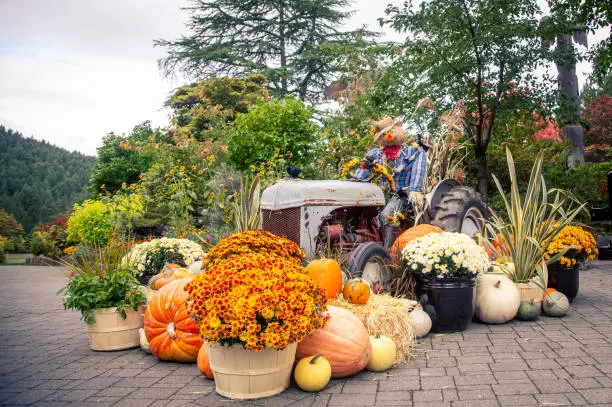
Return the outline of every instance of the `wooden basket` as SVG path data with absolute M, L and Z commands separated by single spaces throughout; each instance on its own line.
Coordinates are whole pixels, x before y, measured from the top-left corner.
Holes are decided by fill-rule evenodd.
M 214 374 L 217 394 L 233 399 L 253 399 L 271 396 L 282 392 L 289 386 L 297 345 L 293 343 L 282 350 L 272 349 L 265 349 L 261 352 L 245 349 L 239 343 L 229 347 L 216 344 L 208 347 L 210 366 Z
M 543 290 L 534 283 L 530 282 L 528 283 L 516 283 L 516 286 L 519 291 L 520 297 L 520 301 L 525 301 L 530 302 L 532 299 L 534 303 L 541 303 L 543 295 Z
M 140 346 L 139 329 L 144 326 L 144 314 L 145 306 L 142 306 L 136 311 L 126 308 L 126 319 L 123 319 L 115 307 L 93 310 L 94 322 L 86 325 L 91 349 L 97 351 L 109 351 L 127 349 Z

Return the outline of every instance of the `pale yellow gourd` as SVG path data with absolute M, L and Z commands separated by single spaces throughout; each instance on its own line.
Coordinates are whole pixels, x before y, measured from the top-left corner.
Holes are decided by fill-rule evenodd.
M 294 373 L 295 380 L 299 387 L 304 391 L 315 392 L 319 391 L 325 387 L 331 378 L 331 364 L 321 355 L 315 355 L 301 359 L 296 366 Z
M 483 322 L 493 324 L 501 324 L 513 319 L 517 313 L 520 303 L 520 294 L 515 284 L 503 273 L 485 273 L 479 275 L 477 279 L 475 310 L 476 316 Z
M 370 336 L 371 352 L 369 361 L 366 367 L 369 370 L 378 372 L 387 370 L 392 367 L 394 360 L 395 360 L 397 351 L 396 346 L 392 339 L 386 336 L 378 334 Z

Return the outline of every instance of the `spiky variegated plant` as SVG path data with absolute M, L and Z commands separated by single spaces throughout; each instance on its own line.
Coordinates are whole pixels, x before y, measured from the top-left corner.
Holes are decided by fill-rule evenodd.
M 258 176 L 251 180 L 248 176 L 243 176 L 241 180 L 240 194 L 234 202 L 234 217 L 236 229 L 237 232 L 242 232 L 259 229 L 261 228 L 260 203 L 260 196 L 261 184 L 260 177 Z
M 486 226 L 486 231 L 492 236 L 497 236 L 498 245 L 494 245 L 489 240 L 485 239 L 485 243 L 495 257 L 501 257 L 510 260 L 514 263 L 514 272 L 507 273 L 514 282 L 527 282 L 532 281 L 542 288 L 546 288 L 545 249 L 558 233 L 576 217 L 584 208 L 584 204 L 575 207 L 576 201 L 568 192 L 554 189 L 548 191 L 542 172 L 542 154 L 538 155 L 531 172 L 528 189 L 522 198 L 520 194 L 512 154 L 506 149 L 507 162 L 511 183 L 511 189 L 509 199 L 504 192 L 498 179 L 493 175 L 494 182 L 503 198 L 508 216 L 508 220 L 490 210 L 490 219 Z M 548 264 L 556 261 L 563 253 L 559 253 L 549 259 Z

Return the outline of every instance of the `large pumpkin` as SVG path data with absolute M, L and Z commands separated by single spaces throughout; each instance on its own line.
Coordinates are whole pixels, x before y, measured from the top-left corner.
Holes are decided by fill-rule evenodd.
M 198 354 L 197 361 L 197 366 L 200 373 L 209 379 L 214 379 L 214 374 L 210 366 L 210 361 L 208 355 L 208 349 L 206 344 L 203 344 L 200 349 Z
M 319 354 L 323 355 L 330 363 L 333 378 L 339 378 L 349 376 L 362 370 L 368 364 L 371 350 L 369 334 L 361 320 L 352 312 L 342 308 L 333 306 L 328 306 L 329 319 L 324 327 L 319 328 L 305 338 L 297 347 L 296 360 Z
M 398 236 L 391 247 L 390 254 L 393 258 L 397 258 L 402 249 L 411 241 L 419 237 L 425 236 L 430 233 L 442 233 L 443 230 L 433 225 L 427 224 L 420 224 L 415 226 L 408 229 Z
M 173 281 L 165 285 L 151 297 L 144 318 L 144 329 L 152 354 L 162 360 L 194 363 L 197 359 L 198 353 L 203 342 L 199 334 L 199 328 L 187 309 L 188 294 L 183 288 L 192 278 L 185 278 Z
M 313 281 L 317 283 L 319 287 L 325 289 L 327 299 L 331 299 L 336 298 L 342 289 L 342 271 L 338 262 L 333 259 L 314 259 L 306 267 L 306 269 Z

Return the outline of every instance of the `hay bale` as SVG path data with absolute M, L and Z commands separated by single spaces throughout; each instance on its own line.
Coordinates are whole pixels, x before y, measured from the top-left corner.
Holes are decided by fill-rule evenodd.
M 371 336 L 378 332 L 383 335 L 390 337 L 395 342 L 397 349 L 397 355 L 394 363 L 400 363 L 406 361 L 411 357 L 415 342 L 415 338 L 414 329 L 409 318 L 409 312 L 417 306 L 418 302 L 398 298 L 385 294 L 371 295 L 367 303 L 363 305 L 352 304 L 342 298 L 342 294 L 336 299 L 329 300 L 328 304 L 344 308 L 354 313 L 364 324 Z

